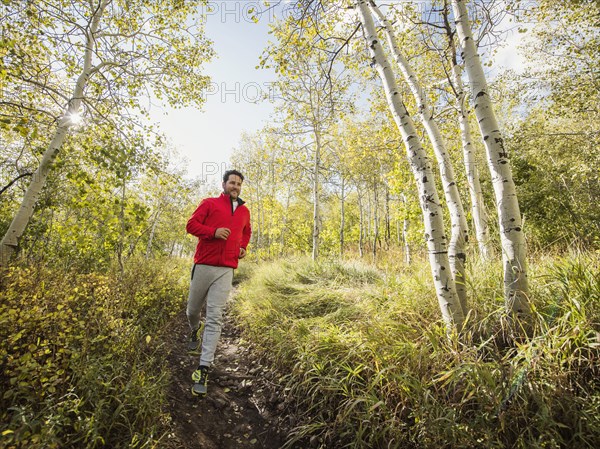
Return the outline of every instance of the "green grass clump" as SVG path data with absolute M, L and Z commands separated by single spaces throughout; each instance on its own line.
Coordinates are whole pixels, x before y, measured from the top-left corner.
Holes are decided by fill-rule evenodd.
M 0 400 L 0 447 L 57 448 L 142 448 L 159 447 L 164 432 L 162 407 L 168 379 L 161 336 L 169 319 L 181 309 L 186 287 L 181 273 L 187 274 L 177 262 L 164 263 L 144 261 L 132 265 L 122 274 L 85 274 L 48 267 L 37 268 L 17 267 L 10 270 L 4 279 L 0 296 L 0 381 L 2 393 Z
M 316 264 L 306 260 L 291 264 L 259 266 L 241 287 L 233 308 L 248 337 L 281 374 L 288 402 L 300 419 L 287 444 L 317 440 L 321 447 L 390 448 L 600 448 L 600 370 L 598 362 L 600 351 L 600 258 L 592 255 L 549 258 L 531 265 L 532 298 L 537 326 L 530 339 L 506 340 L 500 268 L 481 262 L 471 267 L 469 286 L 472 310 L 465 333 L 459 337 L 448 337 L 441 319 L 426 262 L 416 262 L 410 267 L 382 272 L 354 263 L 329 262 Z

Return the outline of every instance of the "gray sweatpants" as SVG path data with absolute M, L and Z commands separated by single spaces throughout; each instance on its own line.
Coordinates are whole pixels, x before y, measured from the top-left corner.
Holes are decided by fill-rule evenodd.
M 216 348 L 221 332 L 224 308 L 232 286 L 233 268 L 196 264 L 193 269 L 187 306 L 187 315 L 190 327 L 192 331 L 199 327 L 202 314 L 205 308 L 205 326 L 202 341 L 200 360 L 201 365 L 210 366 L 213 361 Z

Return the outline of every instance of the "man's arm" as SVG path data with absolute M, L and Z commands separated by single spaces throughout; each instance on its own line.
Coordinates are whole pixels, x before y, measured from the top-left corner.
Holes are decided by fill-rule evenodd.
M 246 254 L 246 249 L 251 237 L 252 232 L 251 227 L 250 221 L 250 217 L 248 214 L 248 221 L 244 228 L 242 232 L 242 236 L 240 254 L 240 258 L 243 258 Z
M 210 212 L 210 202 L 203 200 L 187 222 L 186 231 L 190 234 L 202 239 L 211 239 L 215 237 L 216 227 L 208 226 L 204 224 L 205 221 Z

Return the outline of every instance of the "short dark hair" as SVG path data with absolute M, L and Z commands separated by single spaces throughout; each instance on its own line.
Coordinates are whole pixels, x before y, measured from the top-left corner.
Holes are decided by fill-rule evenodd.
M 225 184 L 228 180 L 230 175 L 234 175 L 240 177 L 241 180 L 244 181 L 244 177 L 242 173 L 237 170 L 228 170 L 224 173 L 223 177 L 223 181 Z

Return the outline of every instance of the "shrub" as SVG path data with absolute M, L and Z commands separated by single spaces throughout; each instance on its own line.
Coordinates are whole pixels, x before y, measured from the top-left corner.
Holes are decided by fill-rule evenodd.
M 0 299 L 0 342 L 2 399 L 0 407 L 1 447 L 56 448 L 155 447 L 161 439 L 161 408 L 168 379 L 161 336 L 167 323 L 182 306 L 184 291 L 181 266 L 173 261 L 167 263 L 145 261 L 129 266 L 124 274 L 82 274 L 49 267 L 13 267 L 4 279 Z

